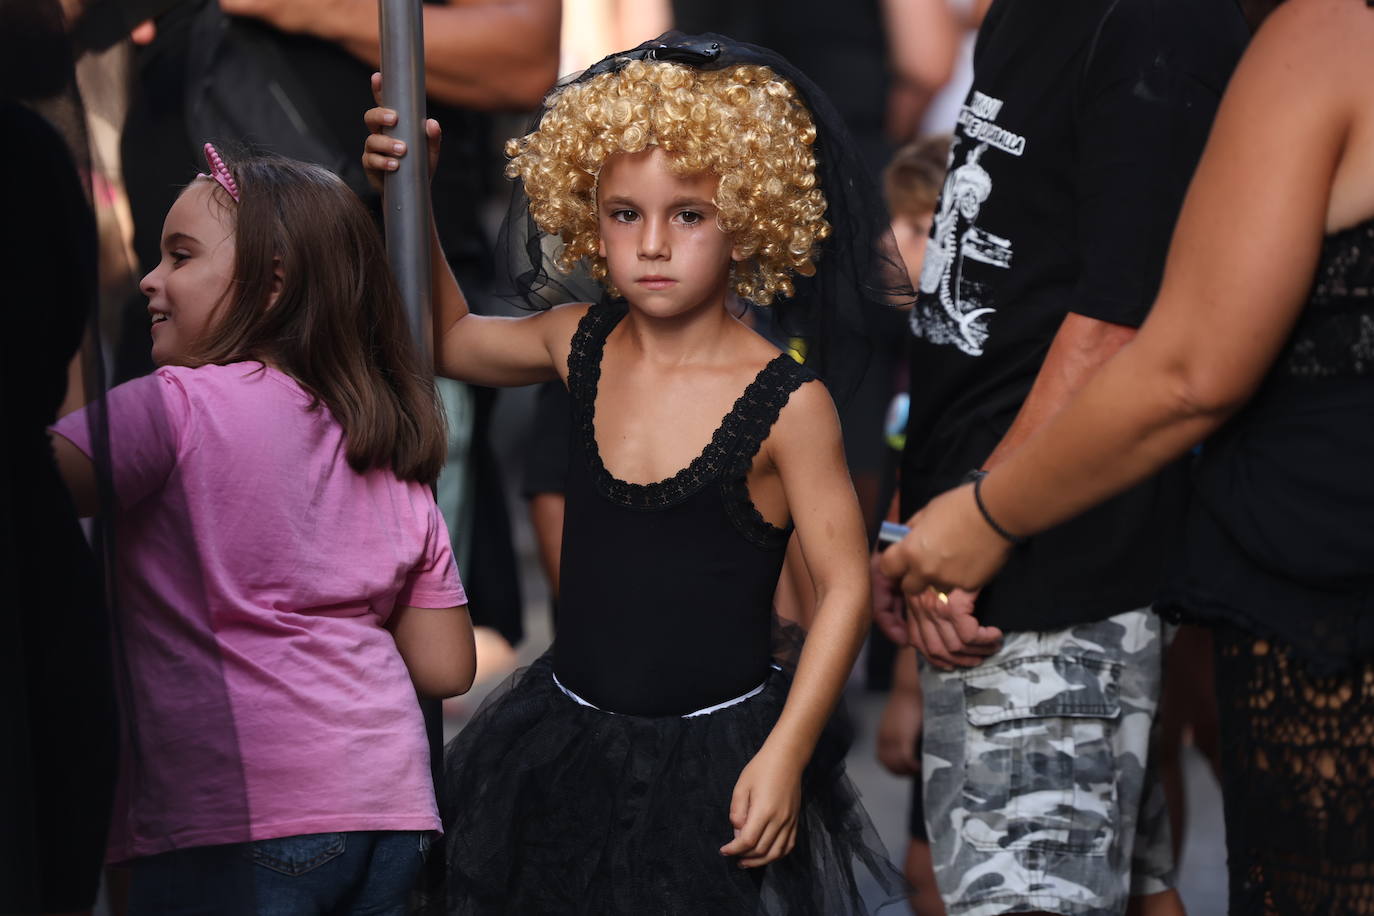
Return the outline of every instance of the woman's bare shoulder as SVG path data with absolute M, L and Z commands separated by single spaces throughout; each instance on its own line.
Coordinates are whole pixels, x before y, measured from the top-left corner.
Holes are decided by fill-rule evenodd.
M 1251 138 L 1283 139 L 1282 145 L 1312 173 L 1321 172 L 1327 231 L 1356 223 L 1374 214 L 1374 10 L 1362 0 L 1286 0 L 1265 20 L 1247 51 L 1233 79 L 1222 109 L 1231 109 L 1229 118 L 1219 115 L 1214 135 L 1229 130 Z
M 1359 73 L 1368 73 L 1374 64 L 1374 54 L 1368 42 L 1374 33 L 1374 9 L 1363 0 L 1287 0 L 1268 16 L 1256 35 L 1251 47 L 1253 53 L 1294 63 L 1305 62 L 1313 68 L 1308 72 L 1291 74 L 1297 80 L 1336 80 Z
M 1326 223 L 1328 232 L 1348 227 L 1374 218 L 1374 9 L 1363 0 L 1287 0 L 1270 16 L 1256 37 L 1256 49 L 1277 67 L 1282 66 L 1311 104 L 1322 98 L 1331 106 L 1331 118 L 1338 119 L 1342 134 L 1340 155 L 1332 177 Z

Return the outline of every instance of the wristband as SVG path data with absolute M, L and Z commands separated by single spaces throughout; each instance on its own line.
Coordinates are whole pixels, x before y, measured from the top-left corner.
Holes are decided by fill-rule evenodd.
M 988 474 L 987 470 L 975 469 L 968 472 L 964 478 L 964 483 L 973 482 L 973 493 L 976 505 L 987 524 L 999 535 L 1014 546 L 1019 546 L 1027 543 L 1027 538 L 1023 536 L 1017 536 L 1009 532 L 994 519 L 984 503 L 981 492 L 982 483 Z

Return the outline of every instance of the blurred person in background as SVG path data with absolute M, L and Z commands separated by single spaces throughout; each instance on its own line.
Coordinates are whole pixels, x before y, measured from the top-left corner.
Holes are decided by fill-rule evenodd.
M 986 519 L 1015 535 L 1040 537 L 1202 444 L 1192 475 L 1193 501 L 1178 539 L 1177 561 L 1160 607 L 1208 623 L 1213 633 L 1232 914 L 1366 913 L 1374 896 L 1374 634 L 1370 614 L 1374 583 L 1374 488 L 1369 471 L 1374 448 L 1374 71 L 1374 3 L 1357 0 L 1288 0 L 1264 22 L 1231 81 L 1174 236 L 1159 297 L 1136 339 L 1106 364 L 1057 416 L 983 480 L 980 491 L 964 486 L 936 498 L 912 519 L 913 533 L 892 551 L 891 573 L 902 575 L 908 593 L 991 582 L 1011 552 Z
M 96 312 L 97 258 L 95 222 L 77 162 L 86 163 L 85 135 L 69 121 L 80 121 L 80 104 L 75 98 L 72 53 L 62 9 L 55 0 L 0 0 L 0 118 L 6 131 L 0 149 L 0 197 L 8 212 L 0 238 L 11 315 L 0 358 L 0 421 L 6 440 L 0 472 L 0 556 L 7 594 L 0 646 L 0 913 L 72 913 L 89 911 L 95 902 L 114 786 L 117 740 L 109 623 L 100 569 L 77 520 L 74 505 L 59 476 L 45 428 L 56 419 L 68 389 L 68 369 Z M 57 106 L 76 118 L 62 118 L 62 132 L 38 112 Z M 87 375 L 99 391 L 98 360 Z M 104 441 L 100 424 L 93 422 L 92 441 Z
M 904 863 L 904 874 L 909 884 L 908 900 L 915 916 L 943 916 L 945 911 L 934 876 L 929 839 L 925 823 L 920 774 L 923 711 L 916 649 L 906 645 L 897 651 L 893 662 L 892 685 L 879 724 L 877 739 L 877 758 L 887 770 L 897 776 L 918 777 L 912 782 L 908 829 L 909 841 Z M 947 167 L 951 136 L 937 135 L 911 143 L 898 150 L 884 172 L 884 190 L 898 251 L 910 274 L 919 274 L 933 215 Z M 891 589 L 874 589 L 875 600 L 893 601 Z M 895 518 L 897 506 L 893 505 L 891 514 Z
M 144 273 L 156 263 L 159 227 L 180 186 L 166 176 L 195 174 L 202 140 L 222 140 L 322 164 L 338 174 L 376 211 L 381 201 L 365 180 L 354 153 L 366 134 L 359 115 L 372 104 L 367 78 L 380 56 L 377 0 L 183 0 L 157 19 L 153 28 L 139 30 L 130 108 L 123 132 L 123 169 L 134 220 L 134 247 Z M 558 0 L 457 0 L 424 4 L 425 68 L 430 111 L 449 128 L 443 163 L 432 183 L 433 211 L 450 263 L 480 310 L 491 282 L 493 253 L 482 223 L 482 205 L 493 190 L 489 179 L 497 173 L 492 113 L 532 109 L 555 80 L 561 9 Z M 511 646 L 522 638 L 521 600 L 502 471 L 488 440 L 496 392 L 441 379 L 449 430 L 449 455 L 437 494 L 476 613 L 480 679 L 503 672 L 515 663 Z M 116 366 L 116 382 L 149 372 L 142 306 L 136 299 L 126 313 L 129 325 Z
M 953 128 L 973 77 L 973 53 L 979 28 L 992 0 L 946 0 L 957 31 L 957 47 L 953 58 L 950 75 L 945 84 L 936 90 L 921 114 L 921 133 L 926 134 L 949 133 Z
M 1250 32 L 1233 0 L 1078 0 L 1049 6 L 1024 0 L 995 0 L 983 21 L 975 51 L 973 83 L 957 118 L 953 151 L 920 275 L 918 301 L 911 315 L 911 407 L 901 471 L 903 515 L 963 479 L 975 479 L 1013 454 L 1134 334 L 1155 296 L 1170 233 L 1222 92 Z M 1154 746 L 1166 635 L 1151 606 L 1163 584 L 1165 555 L 1183 514 L 1182 469 L 1174 466 L 1096 512 L 1019 546 L 1003 574 L 980 593 L 955 592 L 908 597 L 909 620 L 900 619 L 901 596 L 874 606 L 885 629 L 922 652 L 924 800 L 937 880 L 950 913 L 1179 911 L 1182 906 L 1172 886 L 1173 856 Z

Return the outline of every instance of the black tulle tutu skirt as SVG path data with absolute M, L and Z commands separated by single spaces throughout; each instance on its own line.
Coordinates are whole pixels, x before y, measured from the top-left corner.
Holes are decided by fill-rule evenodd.
M 618 715 L 579 704 L 555 683 L 551 658 L 546 655 L 499 687 L 446 750 L 440 796 L 444 801 L 447 912 L 457 914 L 712 914 L 868 914 L 902 898 L 903 880 L 885 853 L 844 771 L 845 740 L 828 729 L 804 775 L 796 848 L 787 856 L 762 868 L 744 869 L 718 851 L 734 834 L 727 814 L 736 779 L 766 738 L 781 711 L 791 678 L 776 670 L 755 696 L 708 714 L 682 718 Z

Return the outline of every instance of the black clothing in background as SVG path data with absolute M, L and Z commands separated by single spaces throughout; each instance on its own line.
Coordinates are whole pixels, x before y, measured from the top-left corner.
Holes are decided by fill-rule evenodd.
M 544 493 L 563 494 L 566 487 L 569 459 L 569 450 L 572 444 L 571 398 L 561 379 L 543 383 L 539 386 L 523 468 L 520 492 L 527 500 Z
M 8 443 L 0 453 L 0 568 L 7 591 L 0 643 L 0 913 L 84 910 L 94 904 L 103 859 L 115 776 L 117 740 L 109 629 L 99 572 L 54 461 L 47 433 L 66 392 L 69 364 L 78 349 L 97 294 L 96 225 L 65 143 L 47 122 L 20 104 L 0 101 L 6 141 L 0 145 L 0 194 L 10 215 L 0 235 L 10 306 L 0 361 L 0 423 Z
M 1245 408 L 1205 444 L 1194 471 L 1194 496 L 1178 554 L 1179 570 L 1161 604 L 1205 620 L 1221 621 L 1262 637 L 1276 637 L 1290 645 L 1297 661 L 1318 674 L 1336 673 L 1374 660 L 1374 219 L 1325 238 L 1310 298 L 1288 342 L 1259 390 Z
M 977 38 L 972 88 L 958 119 L 949 173 L 939 202 L 912 315 L 911 412 L 901 475 L 903 512 L 912 512 L 984 462 L 1015 420 L 1060 326 L 1069 312 L 1131 327 L 1142 322 L 1156 294 L 1174 222 L 1224 88 L 1250 34 L 1233 0 L 1069 0 L 1049 4 L 1019 0 L 996 0 Z M 1177 467 L 1018 548 L 978 601 L 979 621 L 1011 631 L 1058 629 L 1148 605 L 1154 600 L 1181 516 L 1185 483 Z

